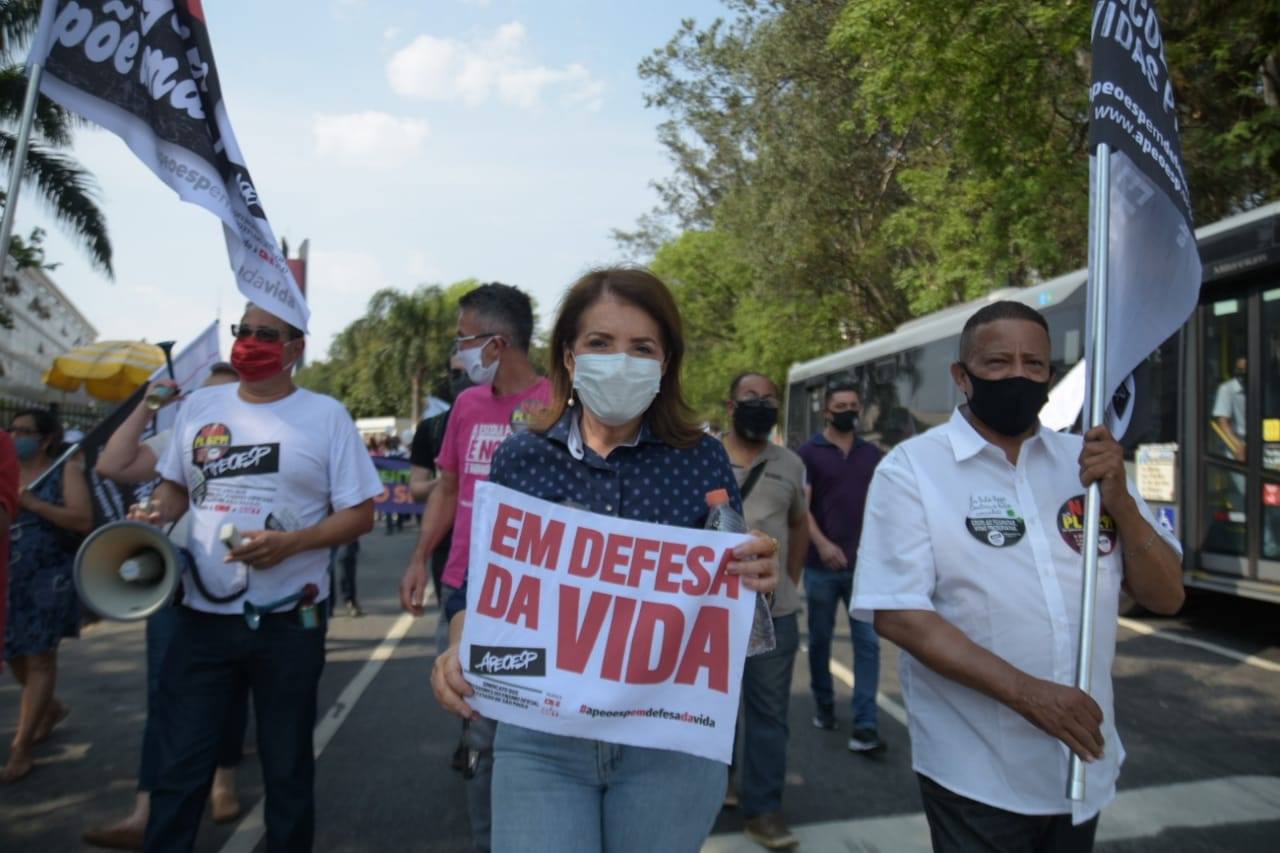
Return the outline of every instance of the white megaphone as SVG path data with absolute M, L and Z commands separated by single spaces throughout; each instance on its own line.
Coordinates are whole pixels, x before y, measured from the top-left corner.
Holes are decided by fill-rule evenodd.
M 119 621 L 131 621 L 144 619 L 166 606 L 172 598 L 180 580 L 183 563 L 176 548 L 161 529 L 135 521 L 122 521 L 103 526 L 91 534 L 82 544 L 75 558 L 74 579 L 79 596 L 86 605 L 103 618 Z

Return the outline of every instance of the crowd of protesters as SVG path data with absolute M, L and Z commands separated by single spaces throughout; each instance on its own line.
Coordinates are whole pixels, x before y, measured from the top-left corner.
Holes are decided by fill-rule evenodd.
M 421 421 L 407 451 L 395 435 L 362 440 L 340 403 L 296 386 L 291 375 L 305 348 L 305 333 L 252 304 L 235 326 L 231 364 L 218 366 L 206 387 L 181 395 L 174 429 L 143 440 L 151 413 L 140 405 L 116 431 L 97 464 L 97 474 L 128 484 L 160 480 L 149 501 L 131 508 L 130 518 L 165 528 L 185 567 L 178 601 L 147 621 L 147 708 L 134 808 L 124 819 L 85 831 L 87 843 L 116 849 L 191 850 L 206 802 L 217 821 L 240 815 L 234 779 L 251 708 L 265 788 L 265 837 L 269 851 L 311 850 L 316 816 L 313 729 L 334 585 L 354 617 L 359 539 L 375 526 L 375 501 L 383 491 L 372 456 L 408 457 L 410 493 L 424 508 L 398 594 L 404 610 L 422 616 L 434 600 L 441 614 L 430 684 L 440 705 L 463 720 L 452 764 L 464 777 L 474 849 L 508 851 L 697 851 L 723 808 L 741 808 L 748 836 L 770 850 L 797 844 L 784 813 L 791 685 L 805 612 L 814 727 L 827 732 L 848 727 L 847 750 L 864 755 L 884 750 L 876 716 L 880 632 L 903 649 L 904 691 L 922 800 L 935 850 L 1089 850 L 1123 754 L 1115 730 L 1109 677 L 1115 624 L 1100 628 L 1093 697 L 1069 686 L 1062 601 L 1078 599 L 1078 553 L 1039 526 L 1065 494 L 1097 481 L 1120 538 L 1103 558 L 1103 595 L 1117 596 L 1122 579 L 1140 604 L 1161 613 L 1182 603 L 1177 542 L 1161 532 L 1125 480 L 1122 452 L 1103 428 L 1081 437 L 1050 432 L 1036 421 L 1050 381 L 1048 327 L 1039 313 L 1016 302 L 994 302 L 968 319 L 951 377 L 967 399 L 948 423 L 885 452 L 859 435 L 860 388 L 837 382 L 824 389 L 822 429 L 794 452 L 775 441 L 781 394 L 773 378 L 753 371 L 725 378 L 727 428 L 718 436 L 693 420 L 680 383 L 686 352 L 679 312 L 669 289 L 647 269 L 607 268 L 586 274 L 568 289 L 551 330 L 547 364 L 532 361 L 533 303 L 519 288 L 497 283 L 479 286 L 460 301 L 446 412 Z M 775 646 L 744 661 L 740 723 L 732 765 L 677 751 L 555 735 L 484 719 L 471 706 L 459 650 L 466 614 L 471 521 L 476 485 L 485 481 L 586 511 L 686 528 L 705 526 L 708 491 L 724 490 L 752 530 L 727 567 L 750 589 L 768 594 Z M 1 779 L 14 783 L 32 770 L 33 751 L 71 711 L 56 695 L 58 642 L 77 635 L 81 616 L 72 575 L 75 550 L 93 521 L 80 459 L 53 466 L 65 446 L 57 418 L 34 408 L 17 414 L 0 437 L 0 572 L 5 662 L 22 687 L 17 729 Z M 854 691 L 847 721 L 835 704 L 830 672 L 835 619 L 844 610 L 852 632 Z M 1071 753 L 1096 765 L 1088 800 L 1072 804 L 1059 785 Z M 233 466 L 207 467 L 246 448 L 255 451 Z M 386 533 L 402 530 L 406 515 L 387 512 Z M 256 626 L 241 615 L 248 605 L 267 608 Z

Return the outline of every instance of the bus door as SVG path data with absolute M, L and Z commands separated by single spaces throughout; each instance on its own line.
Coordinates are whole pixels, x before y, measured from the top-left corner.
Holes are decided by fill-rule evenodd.
M 1199 390 L 1198 398 L 1200 503 L 1198 528 L 1202 568 L 1213 574 L 1265 586 L 1280 584 L 1280 283 L 1263 284 L 1206 302 L 1200 307 Z

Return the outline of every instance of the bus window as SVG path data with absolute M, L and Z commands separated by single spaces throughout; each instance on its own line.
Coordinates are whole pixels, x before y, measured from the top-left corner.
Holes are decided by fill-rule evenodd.
M 957 359 L 958 335 L 931 342 L 922 347 L 916 363 L 916 381 L 911 399 L 911 413 L 916 421 L 916 432 L 921 432 L 948 420 L 956 403 L 957 392 L 948 367 Z
M 1204 354 L 1205 399 L 1208 440 L 1207 445 L 1210 454 L 1243 464 L 1247 457 L 1246 387 L 1248 370 L 1247 353 L 1247 325 L 1242 300 L 1228 299 L 1211 304 L 1211 313 L 1206 319 Z
M 1263 477 L 1262 482 L 1262 556 L 1267 559 L 1280 560 L 1280 476 L 1267 476 L 1280 474 L 1280 287 L 1262 293 L 1262 400 L 1260 429 L 1256 431 L 1261 435 Z
M 1220 553 L 1241 555 L 1245 553 L 1247 529 L 1246 478 L 1243 467 L 1247 458 L 1247 443 L 1250 439 L 1246 421 L 1247 353 L 1247 326 L 1243 299 L 1226 299 L 1208 305 L 1204 315 L 1203 367 L 1205 448 L 1209 456 L 1218 458 L 1229 464 L 1209 464 L 1206 468 L 1206 532 L 1205 549 Z
M 1178 417 L 1180 396 L 1179 383 L 1179 337 L 1176 333 L 1155 350 L 1136 370 L 1137 394 L 1132 404 L 1135 408 L 1129 428 L 1122 440 L 1127 452 L 1143 443 L 1172 443 L 1178 441 Z
M 1262 346 L 1263 363 L 1262 368 L 1262 399 L 1260 432 L 1262 439 L 1262 465 L 1265 470 L 1280 472 L 1280 287 L 1263 293 Z

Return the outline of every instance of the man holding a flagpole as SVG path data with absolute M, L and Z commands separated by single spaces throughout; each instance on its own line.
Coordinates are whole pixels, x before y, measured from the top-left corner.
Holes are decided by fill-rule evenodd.
M 967 320 L 951 375 L 967 401 L 945 424 L 895 447 L 880 464 L 870 486 L 851 609 L 855 618 L 873 620 L 877 631 L 903 650 L 899 665 L 916 769 L 935 851 L 1012 850 L 1090 851 L 1098 813 L 1112 798 L 1124 752 L 1116 732 L 1110 679 L 1120 588 L 1124 585 L 1139 604 L 1157 613 L 1173 613 L 1182 604 L 1180 549 L 1126 479 L 1123 451 L 1104 426 L 1083 436 L 1057 433 L 1039 424 L 1037 414 L 1047 398 L 1050 375 L 1050 340 L 1044 316 L 1020 302 L 1001 301 L 982 308 Z M 1092 648 L 1093 696 L 1073 685 L 1082 573 L 1084 487 L 1099 486 L 1103 504 L 1097 583 L 1100 619 Z M 1083 802 L 1069 799 L 1066 784 L 1071 754 L 1089 763 L 1089 790 Z

